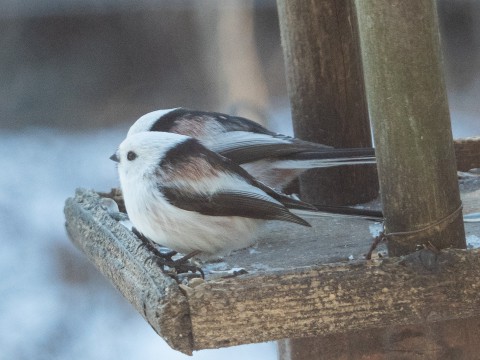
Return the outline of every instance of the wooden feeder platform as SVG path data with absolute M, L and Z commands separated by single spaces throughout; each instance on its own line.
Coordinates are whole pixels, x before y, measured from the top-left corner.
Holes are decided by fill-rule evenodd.
M 74 197 L 67 199 L 65 209 L 67 231 L 72 241 L 116 287 L 171 347 L 187 354 L 197 350 L 284 339 L 315 336 L 378 328 L 394 325 L 421 324 L 447 320 L 469 318 L 480 315 L 480 249 L 435 251 L 425 249 L 404 257 L 387 258 L 384 244 L 378 248 L 372 261 L 363 259 L 373 240 L 372 230 L 379 227 L 378 223 L 361 219 L 322 217 L 306 218 L 312 225 L 312 229 L 279 222 L 271 222 L 266 228 L 256 246 L 235 252 L 220 262 L 203 265 L 206 275 L 205 281 L 194 279 L 179 285 L 173 278 L 165 274 L 151 259 L 151 253 L 133 233 L 112 217 L 103 204 L 102 198 L 92 190 L 78 189 Z M 461 180 L 462 197 L 465 213 L 480 212 L 480 176 L 475 175 Z M 465 223 L 467 238 L 480 238 L 480 223 Z M 221 270 L 243 268 L 248 273 L 231 277 Z

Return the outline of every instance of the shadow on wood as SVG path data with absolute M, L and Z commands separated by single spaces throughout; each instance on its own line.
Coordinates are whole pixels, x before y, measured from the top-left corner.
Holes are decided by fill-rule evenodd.
M 280 360 L 288 360 L 300 353 L 304 358 L 321 359 L 379 359 L 401 360 L 448 359 L 454 360 L 478 358 L 478 339 L 480 335 L 480 317 L 475 317 L 470 319 L 452 320 L 443 321 L 443 326 L 437 329 L 436 324 L 426 324 L 414 326 L 400 326 L 393 328 L 380 328 L 367 331 L 356 331 L 345 334 L 334 334 L 315 338 L 313 342 L 311 338 L 298 339 L 294 342 L 287 340 L 280 343 L 280 354 L 291 354 L 291 356 L 279 357 Z

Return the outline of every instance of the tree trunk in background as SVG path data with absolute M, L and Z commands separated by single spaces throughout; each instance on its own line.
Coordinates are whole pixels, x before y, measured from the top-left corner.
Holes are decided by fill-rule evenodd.
M 258 55 L 255 41 L 253 0 L 223 0 L 219 9 L 219 15 L 217 27 L 217 33 L 220 52 L 220 59 L 222 70 L 222 88 L 226 89 L 223 108 L 231 108 L 233 113 L 256 121 L 266 125 L 265 115 L 269 107 L 269 98 L 268 91 Z
M 253 0 L 244 1 L 228 0 L 222 1 L 210 0 L 192 3 L 196 6 L 197 21 L 205 49 L 203 61 L 212 81 L 212 88 L 216 89 L 218 101 L 218 108 L 209 110 L 223 111 L 248 118 L 266 125 L 265 118 L 269 105 L 269 99 L 267 87 L 257 52 L 254 30 L 253 13 Z

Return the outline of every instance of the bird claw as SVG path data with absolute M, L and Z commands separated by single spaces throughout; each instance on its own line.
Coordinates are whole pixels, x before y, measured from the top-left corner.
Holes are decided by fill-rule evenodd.
M 160 253 L 162 256 L 154 255 L 148 258 L 148 260 L 155 262 L 162 270 L 170 274 L 175 279 L 176 275 L 190 272 L 195 273 L 199 273 L 204 280 L 205 275 L 202 269 L 199 267 L 190 263 L 188 260 L 194 255 L 189 254 L 179 259 L 174 260 L 170 257 L 176 254 L 170 255 L 171 252 L 164 254 Z M 174 270 L 174 272 L 169 272 L 165 270 L 165 265 L 169 268 Z
M 135 228 L 132 228 L 132 232 L 140 239 L 147 248 L 147 249 L 154 254 L 146 260 L 151 261 L 156 263 L 164 272 L 165 270 L 165 266 L 175 270 L 176 274 L 186 273 L 190 272 L 195 273 L 199 272 L 204 280 L 205 276 L 203 271 L 201 268 L 190 263 L 187 263 L 189 259 L 199 254 L 201 251 L 195 251 L 188 254 L 177 260 L 173 260 L 173 256 L 177 255 L 179 253 L 173 250 L 163 253 L 147 238 L 142 234 Z
M 168 265 L 166 266 L 168 266 L 175 269 L 177 273 L 186 273 L 190 271 L 190 272 L 195 273 L 197 272 L 201 274 L 202 279 L 204 279 L 205 278 L 205 274 L 201 268 L 197 266 L 192 264 L 189 260 L 200 253 L 200 251 L 194 251 L 179 259 L 171 261 L 172 266 Z

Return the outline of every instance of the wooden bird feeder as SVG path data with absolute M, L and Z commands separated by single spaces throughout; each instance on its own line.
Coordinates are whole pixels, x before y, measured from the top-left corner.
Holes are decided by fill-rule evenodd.
M 480 138 L 453 142 L 441 66 L 438 30 L 434 0 L 341 0 L 313 0 L 302 2 L 277 1 L 296 133 L 309 140 L 340 146 L 370 146 L 368 117 L 373 123 L 378 163 L 378 174 L 390 256 L 386 256 L 385 245 L 381 245 L 374 260 L 363 259 L 372 242 L 373 222 L 348 218 L 306 218 L 313 225 L 311 229 L 271 221 L 255 247 L 235 252 L 219 263 L 205 264 L 206 278 L 186 280 L 180 285 L 151 260 L 152 255 L 137 237 L 117 220 L 97 192 L 79 189 L 66 203 L 65 210 L 67 231 L 72 241 L 114 285 L 171 347 L 188 355 L 197 350 L 284 339 L 280 344 L 280 359 L 317 359 L 321 351 L 323 358 L 388 358 L 400 352 L 410 358 L 477 358 L 480 313 L 480 249 L 465 250 L 465 235 L 480 237 L 480 223 L 462 223 L 455 159 L 461 171 L 480 166 Z M 376 196 L 375 169 L 357 170 L 324 181 L 325 174 L 301 179 L 302 197 L 311 201 L 327 198 L 329 204 L 364 202 Z M 473 174 L 461 181 L 464 213 L 480 211 L 480 176 Z M 247 274 L 227 276 L 219 270 L 243 268 Z M 338 186 L 347 188 L 350 195 L 332 196 Z M 359 178 L 371 179 L 359 187 Z
M 206 281 L 191 280 L 192 284 L 180 285 L 150 260 L 151 254 L 134 234 L 111 216 L 102 203 L 102 199 L 95 191 L 79 189 L 74 197 L 68 199 L 65 208 L 67 231 L 73 242 L 113 284 L 171 347 L 187 354 L 195 350 L 207 349 L 288 338 L 323 336 L 398 325 L 433 323 L 439 321 L 480 316 L 480 250 L 443 250 L 437 254 L 426 249 L 401 258 L 381 258 L 377 256 L 371 261 L 363 260 L 372 240 L 370 227 L 377 227 L 374 222 L 364 220 L 329 218 L 307 218 L 313 225 L 312 230 L 273 222 L 265 230 L 257 246 L 237 252 L 223 259 L 222 263 L 205 265 L 208 270 L 242 268 L 249 273 L 233 277 L 221 278 L 227 274 L 206 272 Z M 470 211 L 480 211 L 480 179 L 463 194 L 464 205 Z M 466 234 L 480 236 L 480 223 L 466 223 Z M 378 251 L 385 254 L 385 246 L 381 245 Z

